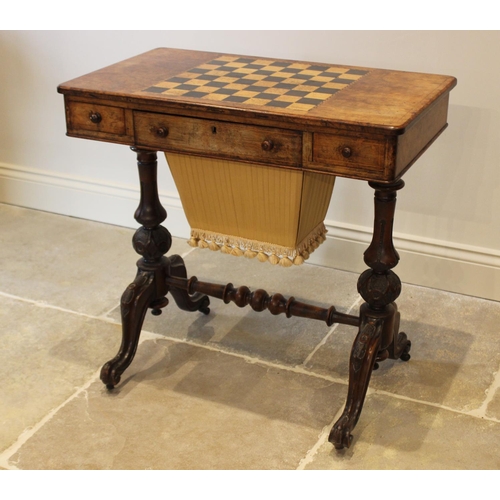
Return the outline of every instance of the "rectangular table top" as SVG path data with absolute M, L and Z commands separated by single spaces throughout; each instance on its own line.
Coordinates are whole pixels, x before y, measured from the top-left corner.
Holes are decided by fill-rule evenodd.
M 61 93 L 82 96 L 89 94 L 131 102 L 141 101 L 172 108 L 181 107 L 217 110 L 222 113 L 252 113 L 257 116 L 278 117 L 292 123 L 302 124 L 344 125 L 351 129 L 368 127 L 399 134 L 428 107 L 456 85 L 456 78 L 448 76 L 358 67 L 353 66 L 295 61 L 164 48 L 159 48 L 62 84 L 58 89 Z
M 136 147 L 307 170 L 366 180 L 391 182 L 401 177 L 447 126 L 449 92 L 456 84 L 455 77 L 322 63 L 296 61 L 176 49 L 159 48 L 61 84 L 57 90 L 65 96 L 68 132 L 70 136 L 125 144 Z

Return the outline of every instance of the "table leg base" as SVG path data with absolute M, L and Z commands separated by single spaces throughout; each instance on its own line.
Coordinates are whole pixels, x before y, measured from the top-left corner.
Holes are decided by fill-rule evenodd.
M 112 389 L 120 381 L 121 375 L 130 364 L 135 356 L 136 351 L 144 318 L 149 305 L 155 298 L 155 275 L 154 271 L 145 271 L 139 270 L 135 279 L 127 288 L 123 294 L 121 300 L 122 330 L 122 342 L 119 351 L 116 356 L 102 367 L 100 378 L 108 389 Z
M 347 400 L 344 411 L 332 428 L 328 438 L 337 450 L 350 447 L 353 437 L 351 433 L 357 423 L 361 413 L 372 372 L 376 368 L 377 362 L 388 358 L 399 359 L 406 361 L 410 359 L 409 352 L 411 345 L 405 333 L 399 331 L 399 314 L 395 303 L 390 304 L 382 310 L 378 311 L 372 309 L 365 302 L 360 309 L 361 322 L 358 334 L 353 344 L 350 360 L 349 373 L 349 383 Z
M 177 305 L 181 309 L 187 311 L 199 311 L 207 315 L 210 313 L 210 300 L 207 295 L 197 292 L 191 295 L 185 290 L 174 287 L 170 287 L 169 290 Z M 187 278 L 187 271 L 183 260 L 179 255 L 170 256 L 170 271 L 169 275 L 172 277 L 181 278 Z
M 159 265 L 149 268 L 142 258 L 138 264 L 139 269 L 135 279 L 127 288 L 121 297 L 122 339 L 122 343 L 116 356 L 102 367 L 100 377 L 108 389 L 112 389 L 120 382 L 121 376 L 131 363 L 136 353 L 142 327 L 147 310 L 151 308 L 154 315 L 161 314 L 161 308 L 166 306 L 168 302 L 165 295 L 170 291 L 178 307 L 187 311 L 199 311 L 205 314 L 209 314 L 209 297 L 200 293 L 190 295 L 185 291 L 167 287 L 166 281 L 167 276 L 186 277 L 186 269 L 182 257 L 175 255 L 169 258 L 163 258 Z

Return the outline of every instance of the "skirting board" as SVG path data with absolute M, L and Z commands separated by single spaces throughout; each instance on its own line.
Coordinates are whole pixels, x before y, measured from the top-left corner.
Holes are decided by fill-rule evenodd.
M 12 165 L 0 164 L 0 203 L 4 203 L 85 219 L 126 227 L 134 228 L 138 227 L 138 223 L 134 220 L 133 215 L 138 205 L 140 194 L 138 186 L 133 186 L 105 183 L 100 180 L 96 180 L 69 175 Z M 178 194 L 160 193 L 160 199 L 168 214 L 168 229 L 174 236 L 189 237 L 189 226 L 185 217 Z
M 80 218 L 132 228 L 139 226 L 132 217 L 140 199 L 138 187 L 104 183 L 100 181 L 36 169 L 3 164 L 0 168 L 0 202 Z M 403 282 L 494 300 L 500 301 L 500 253 L 490 249 L 457 244 L 395 233 L 394 242 L 401 259 L 396 271 Z M 359 273 L 366 269 L 362 256 L 371 238 L 371 229 L 327 220 L 325 224 L 328 230 L 327 240 L 310 256 L 309 263 Z M 168 214 L 166 226 L 174 237 L 189 238 L 189 227 L 177 193 L 160 193 L 160 199 Z

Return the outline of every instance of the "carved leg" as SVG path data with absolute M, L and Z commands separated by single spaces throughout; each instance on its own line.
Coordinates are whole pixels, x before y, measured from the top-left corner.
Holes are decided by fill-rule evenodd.
M 369 316 L 368 304 L 362 304 L 361 323 L 358 334 L 354 342 L 351 353 L 349 371 L 349 385 L 346 405 L 343 413 L 330 432 L 329 441 L 333 443 L 336 449 L 349 448 L 352 441 L 351 431 L 355 426 L 360 416 L 371 375 L 382 340 L 385 314 L 379 317 Z
M 338 449 L 349 447 L 352 441 L 351 433 L 359 419 L 371 376 L 376 360 L 380 360 L 381 353 L 388 351 L 383 347 L 393 335 L 397 310 L 395 304 L 390 304 L 379 312 L 373 309 L 365 302 L 360 309 L 361 324 L 351 352 L 349 371 L 349 385 L 346 405 L 343 413 L 330 432 L 329 441 Z M 382 358 L 386 359 L 387 355 Z
M 166 281 L 172 267 L 178 270 L 178 262 L 175 258 L 169 259 L 164 256 L 171 247 L 172 240 L 169 231 L 160 225 L 166 218 L 166 212 L 159 201 L 157 185 L 157 157 L 156 152 L 133 149 L 137 154 L 141 191 L 141 197 L 139 205 L 135 213 L 135 218 L 142 226 L 135 233 L 133 239 L 134 250 L 143 257 L 137 262 L 138 272 L 133 283 L 126 288 L 121 300 L 122 330 L 122 342 L 118 354 L 110 361 L 104 365 L 101 371 L 101 379 L 110 390 L 119 382 L 122 373 L 130 364 L 134 358 L 144 318 L 148 308 L 152 308 L 152 313 L 156 315 L 161 314 L 161 309 L 167 305 L 168 301 L 165 296 L 169 290 Z M 199 308 L 194 310 L 208 309 L 208 298 L 202 297 L 196 297 Z
M 371 268 L 362 273 L 358 281 L 358 290 L 365 301 L 360 310 L 360 329 L 353 345 L 350 361 L 348 396 L 345 409 L 341 417 L 335 424 L 328 438 L 338 450 L 350 446 L 352 439 L 351 433 L 359 418 L 372 372 L 376 365 L 376 361 L 381 361 L 389 357 L 394 358 L 409 359 L 409 350 L 411 345 L 404 333 L 399 334 L 399 315 L 395 302 L 401 291 L 401 283 L 398 277 L 391 269 L 397 265 L 399 257 L 393 245 L 392 236 L 393 222 L 396 200 L 396 191 L 403 188 L 404 184 L 401 180 L 391 184 L 369 183 L 375 190 L 375 214 L 373 240 L 364 255 L 365 263 Z
M 139 270 L 136 278 L 133 283 L 129 285 L 123 294 L 121 300 L 122 332 L 122 342 L 118 354 L 110 361 L 105 364 L 101 371 L 101 379 L 106 385 L 108 389 L 112 389 L 120 381 L 121 375 L 130 364 L 135 355 L 145 315 L 149 306 L 155 295 L 154 272 L 145 272 Z

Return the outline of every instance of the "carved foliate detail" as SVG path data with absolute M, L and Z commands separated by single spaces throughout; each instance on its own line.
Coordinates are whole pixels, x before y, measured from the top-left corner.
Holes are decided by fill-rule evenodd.
M 121 306 L 122 318 L 128 315 L 132 306 L 134 305 L 134 301 L 139 295 L 143 289 L 147 288 L 150 284 L 152 282 L 153 276 L 151 273 L 143 272 L 139 271 L 134 282 L 129 285 L 126 289 L 122 295 L 121 300 Z
M 380 335 L 380 328 L 377 328 L 376 321 L 375 319 L 370 318 L 362 330 L 360 335 L 357 338 L 354 344 L 351 358 L 352 368 L 355 372 L 359 372 L 363 365 L 367 350 L 371 341 Z
M 373 307 L 377 309 L 381 308 L 395 301 L 401 292 L 401 282 L 398 276 L 392 271 L 388 271 L 380 275 L 369 269 L 360 275 L 357 286 L 358 291 L 365 301 Z
M 160 260 L 163 255 L 167 253 L 171 246 L 172 242 L 172 238 L 170 232 L 162 226 L 159 226 L 153 229 L 148 229 L 144 227 L 139 228 L 134 235 L 133 240 L 133 246 L 136 252 L 144 257 L 146 262 L 152 262 Z

